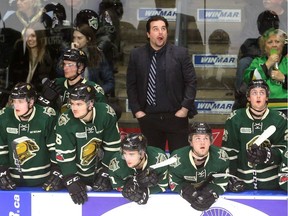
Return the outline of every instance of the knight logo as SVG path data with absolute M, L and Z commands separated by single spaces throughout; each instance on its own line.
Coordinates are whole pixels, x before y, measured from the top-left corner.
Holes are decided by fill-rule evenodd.
M 202 54 L 196 54 L 198 55 L 193 55 L 192 60 L 194 64 L 195 67 L 212 67 L 231 68 L 236 68 L 237 66 L 237 55 L 224 55 L 218 54 L 220 55 Z
M 239 9 L 197 9 L 197 21 L 216 22 L 241 22 L 241 10 Z
M 234 101 L 213 101 L 195 100 L 195 103 L 198 113 L 215 114 L 227 114 L 231 113 L 233 104 L 234 104 Z
M 149 20 L 147 19 L 151 16 L 158 15 L 165 17 L 168 21 L 176 21 L 176 9 L 174 8 L 139 8 L 137 12 L 137 19 L 140 20 Z

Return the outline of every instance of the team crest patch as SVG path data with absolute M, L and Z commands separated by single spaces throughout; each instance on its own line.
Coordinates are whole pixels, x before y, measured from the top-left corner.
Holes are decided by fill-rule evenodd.
M 96 17 L 92 16 L 92 18 L 88 20 L 88 22 L 89 26 L 96 30 L 98 30 L 99 25 L 98 20 Z
M 0 115 L 4 114 L 5 108 L 4 108 L 0 110 Z
M 167 159 L 165 154 L 159 153 L 158 154 L 156 158 L 156 164 L 166 160 Z
M 219 156 L 219 160 L 220 159 L 224 161 L 228 160 L 228 156 L 226 152 L 227 151 L 225 151 L 222 149 L 221 148 L 218 152 Z
M 56 116 L 56 113 L 54 109 L 50 107 L 44 107 L 44 112 L 42 113 L 44 113 L 51 117 L 52 116 Z
M 113 172 L 119 169 L 120 168 L 119 165 L 119 161 L 115 158 L 114 158 L 110 161 L 109 168 L 109 169 L 113 171 Z
M 102 87 L 98 85 L 95 85 L 94 87 L 97 92 L 103 94 L 104 96 L 105 93 Z
M 113 108 L 107 104 L 106 106 L 107 110 L 107 113 L 114 117 L 116 114 Z
M 172 156 L 176 158 L 176 162 L 172 164 L 169 165 L 174 168 L 178 167 L 181 163 L 180 161 L 180 157 L 176 156 L 178 155 L 176 154 Z
M 58 125 L 60 126 L 68 124 L 67 123 L 70 119 L 68 116 L 68 114 L 63 114 L 59 117 L 58 121 Z

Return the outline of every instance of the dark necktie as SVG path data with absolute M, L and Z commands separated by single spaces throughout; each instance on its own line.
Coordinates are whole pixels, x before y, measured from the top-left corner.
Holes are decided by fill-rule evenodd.
M 155 106 L 156 104 L 156 54 L 158 53 L 154 52 L 151 63 L 150 68 L 150 70 L 148 80 L 147 98 L 147 104 Z

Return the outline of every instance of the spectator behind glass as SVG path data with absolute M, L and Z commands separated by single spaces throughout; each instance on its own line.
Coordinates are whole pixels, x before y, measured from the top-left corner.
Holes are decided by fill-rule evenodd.
M 260 36 L 255 38 L 248 38 L 241 46 L 238 55 L 238 61 L 236 73 L 235 88 L 235 102 L 233 106 L 233 110 L 236 109 L 245 107 L 247 102 L 245 94 L 246 92 L 246 87 L 243 83 L 243 75 L 245 70 L 247 69 L 254 58 L 261 56 L 261 51 L 259 45 L 260 37 L 265 31 L 271 28 L 279 29 L 279 18 L 277 14 L 272 11 L 266 10 L 259 14 L 257 21 L 257 28 Z
M 208 40 L 209 50 L 210 54 L 215 55 L 228 55 L 231 42 L 229 35 L 227 32 L 221 29 L 215 29 L 209 36 Z M 216 68 L 211 67 L 207 67 L 207 72 L 204 79 L 205 81 L 205 86 L 208 87 L 213 87 L 218 88 L 224 84 L 225 86 L 224 82 L 222 85 L 222 75 L 226 73 L 225 72 L 226 69 L 222 67 L 214 67 Z
M 258 37 L 258 33 L 254 25 L 254 20 L 256 20 L 258 15 L 263 11 L 266 10 L 273 11 L 278 15 L 280 22 L 280 26 L 278 27 L 286 32 L 287 32 L 287 0 L 252 0 L 254 1 L 248 0 L 241 0 L 243 1 L 247 1 L 246 6 L 244 9 L 243 13 L 245 17 L 244 23 L 242 31 L 242 37 L 244 41 L 248 38 L 256 38 Z
M 50 3 L 46 5 L 45 5 L 41 19 L 41 21 L 45 27 L 47 31 L 47 45 L 52 56 L 55 62 L 57 62 L 61 55 L 64 50 L 70 48 L 70 44 L 73 30 L 70 25 L 67 24 L 66 16 L 66 12 L 64 7 L 62 4 L 58 3 Z
M 45 29 L 38 30 L 39 24 L 35 23 L 34 25 L 28 26 L 24 34 L 24 39 L 18 40 L 15 44 L 11 61 L 9 68 L 9 88 L 19 82 L 23 82 L 32 83 L 35 87 L 37 92 L 41 92 L 42 88 L 42 81 L 45 77 L 51 79 L 55 78 L 55 69 L 54 64 L 50 55 L 46 47 L 46 38 Z
M 42 11 L 43 11 L 42 7 L 41 2 L 40 0 L 17 0 L 17 10 L 8 17 L 5 20 L 6 26 L 14 29 L 20 32 L 24 35 L 26 28 L 30 25 L 41 21 Z M 45 26 L 41 27 L 44 28 L 44 27 Z
M 236 176 L 236 178 L 231 178 L 228 184 L 228 189 L 233 192 L 239 192 L 245 190 L 276 190 L 280 189 L 279 184 L 278 175 L 279 167 L 281 163 L 281 155 L 287 144 L 287 117 L 282 113 L 278 111 L 272 110 L 267 107 L 270 91 L 268 86 L 264 80 L 252 80 L 248 85 L 246 97 L 249 103 L 248 107 L 234 110 L 226 120 L 223 138 L 222 147 L 228 154 L 230 161 L 230 165 L 229 169 L 231 174 Z M 275 132 L 258 146 L 254 142 L 270 125 L 273 125 L 277 128 Z
M 264 33 L 261 37 L 259 42 L 262 55 L 259 57 L 254 58 L 251 64 L 245 71 L 243 79 L 247 85 L 251 79 L 261 79 L 265 80 L 270 89 L 271 93 L 269 99 L 269 105 L 272 109 L 281 110 L 287 115 L 287 108 L 288 110 L 287 101 L 288 94 L 287 89 L 287 61 L 288 57 L 287 55 L 283 56 L 283 50 L 285 43 L 287 39 L 287 34 L 279 29 L 270 29 Z

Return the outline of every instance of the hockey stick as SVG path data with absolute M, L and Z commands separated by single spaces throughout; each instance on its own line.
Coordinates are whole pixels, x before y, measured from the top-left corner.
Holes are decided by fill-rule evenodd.
M 227 173 L 216 173 L 211 175 L 216 178 L 223 177 L 233 177 L 238 179 L 238 177 L 234 175 Z
M 267 129 L 266 128 L 263 132 L 254 142 L 253 144 L 256 144 L 258 146 L 262 145 L 260 144 L 262 143 L 267 139 L 276 131 L 276 127 L 273 125 L 269 126 Z
M 154 169 L 160 168 L 174 163 L 178 160 L 177 159 L 176 157 L 172 157 L 166 160 L 155 164 L 150 166 L 149 168 Z

